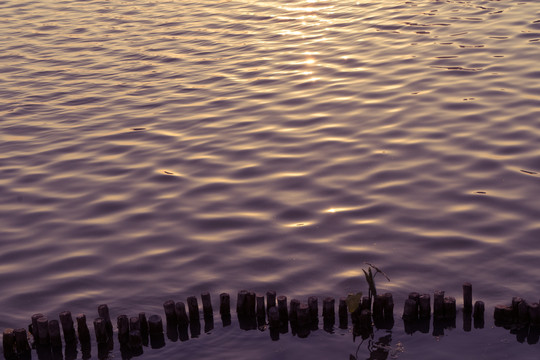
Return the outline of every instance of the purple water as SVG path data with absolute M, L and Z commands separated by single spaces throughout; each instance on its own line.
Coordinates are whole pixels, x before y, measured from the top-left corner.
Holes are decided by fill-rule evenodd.
M 54 316 L 65 309 L 95 317 L 97 304 L 108 303 L 112 314 L 162 313 L 162 303 L 170 298 L 178 301 L 208 290 L 215 300 L 220 292 L 276 290 L 280 294 L 305 299 L 311 295 L 340 297 L 354 291 L 368 292 L 361 269 L 370 261 L 388 273 L 392 282 L 378 281 L 381 290 L 394 293 L 397 319 L 409 291 L 428 293 L 441 289 L 459 299 L 464 280 L 474 284 L 474 297 L 487 303 L 486 329 L 465 333 L 459 326 L 442 340 L 429 334 L 406 336 L 397 320 L 391 345 L 400 359 L 455 358 L 459 350 L 463 358 L 533 359 L 539 345 L 520 344 L 506 329 L 490 329 L 493 306 L 519 295 L 534 303 L 539 300 L 540 176 L 540 7 L 536 1 L 281 1 L 149 1 L 4 0 L 0 2 L 0 220 L 0 329 L 24 327 L 35 312 Z M 146 351 L 143 358 L 173 358 L 179 351 L 187 358 L 233 357 L 346 359 L 357 350 L 349 331 L 329 335 L 321 329 L 306 340 L 286 335 L 273 343 L 266 332 L 221 329 L 216 317 L 216 330 L 195 340 Z

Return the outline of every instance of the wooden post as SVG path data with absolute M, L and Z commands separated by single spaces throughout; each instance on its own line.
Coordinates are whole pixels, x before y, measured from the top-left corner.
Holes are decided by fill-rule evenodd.
M 220 315 L 222 316 L 226 315 L 230 315 L 230 295 L 227 293 L 221 293 L 220 296 Z
M 9 360 L 13 358 L 16 358 L 15 343 L 15 337 L 14 330 L 10 328 L 4 330 L 3 335 L 3 347 L 4 359 Z
M 108 333 L 106 327 L 106 323 L 105 319 L 99 317 L 94 320 L 93 325 L 94 323 L 94 329 L 97 343 L 99 344 L 103 344 L 108 342 Z
M 468 282 L 467 282 L 463 284 L 463 293 L 464 311 L 469 313 L 472 312 L 473 308 L 472 299 L 472 284 Z
M 142 347 L 142 337 L 140 331 L 141 330 L 130 330 L 129 333 L 129 347 L 133 350 L 138 349 Z
M 118 315 L 117 319 L 118 339 L 120 343 L 121 344 L 125 344 L 129 342 L 130 321 L 127 316 L 128 315 Z
M 363 309 L 360 313 L 358 325 L 361 334 L 369 334 L 373 331 L 371 319 L 371 311 L 366 309 Z
M 268 316 L 269 324 L 270 328 L 276 329 L 279 328 L 280 323 L 279 314 L 277 307 L 273 306 L 275 307 L 270 308 L 268 312 Z
M 38 329 L 37 320 L 42 317 L 44 317 L 44 315 L 40 313 L 36 313 L 38 314 L 33 314 L 31 318 L 32 328 L 30 332 L 31 332 L 34 338 L 34 342 L 38 343 L 39 341 Z
M 48 318 L 44 316 L 37 319 L 38 337 L 38 343 L 41 345 L 49 345 L 49 339 L 48 322 Z
M 150 336 L 163 334 L 163 327 L 162 318 L 158 315 L 151 315 L 148 320 L 148 324 Z
M 439 319 L 443 319 L 445 315 L 444 314 L 444 296 L 445 292 L 443 291 L 435 291 L 434 294 L 434 307 L 433 312 L 434 318 Z
M 246 315 L 251 318 L 251 317 L 255 317 L 256 312 L 255 307 L 256 309 L 256 294 L 253 292 L 249 291 L 246 296 Z
M 18 328 L 13 331 L 15 339 L 16 350 L 19 355 L 30 353 L 31 349 L 29 344 L 28 342 L 28 338 L 26 330 L 23 328 Z
M 260 294 L 256 296 L 256 308 L 257 318 L 260 323 L 264 323 L 266 318 L 266 314 L 265 299 L 264 295 Z
M 455 319 L 456 317 L 456 301 L 454 297 L 445 297 L 444 300 L 444 315 L 446 319 Z
M 286 326 L 288 322 L 287 300 L 286 296 L 281 295 L 277 297 L 278 311 L 281 325 Z
M 312 296 L 308 298 L 308 308 L 310 323 L 313 326 L 317 326 L 318 322 L 318 301 L 317 297 L 313 296 Z
M 386 293 L 383 295 L 385 299 L 384 304 L 384 317 L 388 320 L 392 319 L 393 321 L 393 314 L 394 304 L 393 297 L 391 293 Z
M 248 292 L 247 290 L 242 290 L 238 292 L 237 299 L 237 314 L 240 318 L 241 317 L 247 316 L 247 304 L 246 306 L 247 299 L 246 299 Z
M 304 338 L 308 336 L 310 331 L 309 306 L 305 303 L 301 303 L 297 309 L 297 319 L 298 329 L 297 333 L 300 338 Z
M 108 336 L 111 337 L 113 332 L 113 328 L 112 323 L 109 312 L 109 308 L 106 304 L 102 304 L 98 306 L 98 313 L 99 317 L 103 318 L 105 322 L 105 326 Z
M 61 348 L 62 346 L 60 327 L 59 321 L 54 319 L 48 322 L 48 329 L 51 346 L 54 348 Z
M 512 322 L 513 318 L 513 306 L 496 305 L 494 309 L 494 318 L 497 326 L 498 325 L 505 324 L 509 324 Z
M 175 312 L 179 327 L 180 326 L 185 326 L 189 324 L 189 318 L 186 311 L 185 304 L 182 302 L 177 302 L 175 305 Z
M 485 306 L 483 301 L 476 301 L 474 305 L 474 309 L 473 316 L 475 319 L 484 317 Z
M 323 317 L 325 322 L 329 322 L 333 323 L 335 320 L 335 299 L 330 297 L 328 297 L 323 300 Z
M 512 300 L 512 313 L 513 321 L 516 321 L 517 323 L 518 315 L 518 311 L 519 303 L 520 303 L 524 300 L 520 297 L 513 297 Z
M 195 296 L 191 296 L 187 298 L 187 303 L 189 314 L 190 323 L 191 322 L 198 322 L 200 318 L 197 298 Z
M 518 323 L 521 324 L 525 324 L 529 323 L 530 320 L 529 315 L 529 306 L 527 302 L 528 301 L 522 300 L 518 305 Z
M 424 294 L 419 296 L 419 318 L 422 319 L 429 319 L 431 316 L 431 312 L 430 295 L 428 294 Z
M 338 314 L 339 318 L 339 328 L 342 329 L 347 329 L 348 325 L 348 311 L 346 302 L 346 298 L 342 297 L 339 300 Z
M 208 318 L 213 317 L 213 309 L 211 301 L 211 297 L 209 292 L 204 292 L 201 294 L 201 298 L 203 309 L 203 314 L 205 319 Z
M 177 322 L 177 318 L 175 308 L 175 302 L 172 300 L 168 300 L 163 303 L 163 305 L 164 311 L 167 323 L 176 324 Z
M 540 325 L 540 307 L 538 303 L 531 303 L 533 304 L 529 304 L 529 316 L 531 325 L 536 327 Z
M 144 340 L 145 336 L 147 339 L 147 335 L 149 330 L 147 319 L 146 316 L 144 312 L 140 312 L 138 315 L 139 318 L 141 335 L 143 338 Z
M 76 317 L 77 325 L 77 329 L 79 340 L 82 343 L 89 343 L 90 341 L 90 332 L 86 322 L 86 318 L 85 314 L 78 314 Z
M 405 321 L 414 321 L 418 319 L 418 307 L 417 302 L 413 299 L 409 298 L 405 301 L 404 306 L 404 308 L 402 318 Z
M 267 298 L 267 312 L 269 311 L 271 307 L 275 307 L 276 305 L 276 291 L 272 290 L 270 290 L 266 292 Z
M 383 318 L 384 316 L 384 303 L 385 299 L 384 295 L 377 295 L 374 297 L 373 304 L 373 317 L 376 318 Z
M 136 330 L 140 331 L 140 321 L 138 317 L 130 317 L 129 320 L 129 330 Z
M 371 297 L 367 296 L 363 296 L 361 300 L 360 309 L 361 310 L 369 310 L 371 313 Z
M 293 299 L 290 301 L 289 312 L 289 319 L 291 323 L 291 325 L 296 325 L 298 318 L 297 314 L 298 312 L 298 308 L 300 305 L 300 301 L 297 299 Z
M 64 311 L 59 314 L 59 316 L 60 320 L 64 337 L 66 344 L 76 342 L 76 335 L 74 327 L 74 324 L 71 312 L 69 311 Z

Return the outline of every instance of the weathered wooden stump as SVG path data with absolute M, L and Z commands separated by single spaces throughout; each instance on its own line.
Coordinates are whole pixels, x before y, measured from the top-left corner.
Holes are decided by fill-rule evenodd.
M 129 341 L 130 321 L 127 316 L 128 315 L 118 315 L 117 319 L 118 339 L 120 344 L 127 344 Z
M 163 305 L 164 311 L 167 323 L 175 324 L 177 323 L 177 319 L 175 307 L 175 302 L 172 300 L 168 300 L 163 303 Z
M 309 305 L 305 303 L 301 303 L 297 309 L 297 333 L 300 338 L 304 338 L 308 336 L 310 332 L 310 326 Z
M 308 299 L 308 307 L 309 319 L 311 327 L 314 331 L 318 326 L 318 301 L 317 297 L 311 295 Z
M 149 332 L 151 336 L 156 335 L 163 334 L 163 327 L 162 318 L 158 315 L 151 315 L 148 319 L 148 324 Z
M 276 291 L 272 290 L 268 290 L 266 294 L 267 298 L 266 305 L 267 303 L 267 313 L 272 307 L 276 307 Z
M 129 346 L 132 350 L 141 348 L 142 346 L 142 337 L 140 331 L 141 330 L 130 330 L 129 333 Z
M 256 294 L 253 292 L 249 291 L 246 296 L 246 315 L 251 318 L 256 316 Z
M 480 319 L 479 318 L 483 319 L 484 317 L 485 306 L 483 301 L 476 301 L 474 305 L 473 317 L 476 319 Z
M 421 295 L 420 295 L 418 300 L 419 310 L 419 318 L 422 319 L 429 319 L 431 316 L 431 305 L 430 300 L 431 302 L 430 295 L 428 294 L 423 294 Z
M 300 301 L 297 299 L 293 299 L 290 301 L 289 312 L 289 321 L 291 322 L 291 326 L 296 326 L 296 325 L 298 321 L 298 309 L 300 305 Z
M 403 321 L 409 321 L 409 322 L 418 320 L 418 305 L 415 299 L 407 298 L 404 304 L 404 308 L 402 316 Z
M 98 306 L 98 313 L 99 317 L 104 319 L 105 323 L 105 327 L 109 338 L 112 338 L 113 330 L 112 322 L 111 320 L 108 306 L 106 304 L 102 304 Z
M 529 313 L 529 304 L 524 300 L 518 304 L 518 317 L 517 319 L 519 324 L 528 324 L 530 320 Z
M 23 328 L 18 328 L 13 331 L 14 336 L 15 340 L 15 346 L 17 354 L 22 355 L 30 353 L 31 349 L 31 348 L 28 342 L 28 336 L 26 330 Z
M 261 294 L 257 295 L 256 296 L 256 307 L 257 321 L 260 323 L 264 323 L 266 318 L 266 317 L 265 296 Z
M 16 358 L 15 339 L 14 329 L 8 328 L 3 331 L 3 353 L 6 360 L 11 360 L 12 358 Z
M 338 312 L 339 320 L 339 328 L 342 329 L 347 329 L 348 325 L 348 310 L 346 300 L 346 298 L 342 297 L 339 300 Z
M 213 316 L 213 309 L 211 301 L 211 297 L 209 292 L 203 292 L 201 295 L 201 299 L 203 308 L 203 312 L 204 318 L 214 317 Z
M 86 318 L 85 314 L 78 314 L 76 317 L 77 325 L 77 329 L 79 340 L 81 343 L 85 343 L 86 344 L 90 342 L 90 332 L 86 322 Z
M 224 315 L 230 315 L 230 295 L 227 293 L 221 293 L 220 296 L 220 314 L 223 318 Z
M 106 328 L 106 320 L 103 318 L 99 317 L 94 320 L 93 325 L 94 323 L 94 329 L 97 343 L 99 344 L 103 344 L 108 342 L 109 338 L 108 336 L 108 332 Z
M 146 339 L 148 334 L 149 329 L 148 322 L 146 316 L 147 315 L 143 312 L 140 312 L 138 315 L 139 319 L 141 335 L 144 341 L 145 337 Z
M 364 336 L 367 334 L 371 334 L 373 332 L 373 328 L 371 318 L 371 311 L 366 309 L 363 309 L 360 313 L 357 325 L 357 330 L 359 330 L 360 334 Z
M 361 300 L 360 306 L 360 310 L 369 310 L 371 313 L 371 297 L 367 296 L 363 296 Z
M 31 320 L 32 327 L 30 332 L 31 332 L 34 338 L 34 342 L 38 343 L 39 341 L 38 329 L 37 320 L 42 317 L 44 317 L 44 315 L 40 313 L 38 313 L 32 315 Z
M 247 316 L 247 297 L 248 291 L 246 290 L 242 290 L 238 292 L 237 299 L 237 304 L 236 311 L 238 316 L 241 317 Z
M 445 292 L 443 291 L 435 291 L 434 294 L 434 301 L 433 312 L 434 318 L 438 319 L 442 319 L 445 317 L 444 310 L 444 298 Z
M 513 320 L 513 307 L 511 306 L 500 305 L 496 305 L 494 309 L 494 317 L 496 325 L 498 325 L 511 324 Z
M 279 328 L 280 324 L 279 311 L 275 306 L 271 308 L 270 308 L 268 312 L 268 320 L 270 328 L 276 329 Z
M 463 290 L 463 294 L 464 312 L 468 312 L 468 313 L 472 312 L 473 308 L 472 297 L 472 284 L 468 282 L 467 282 L 462 285 Z
M 384 303 L 383 307 L 384 313 L 384 317 L 388 320 L 392 319 L 393 321 L 393 316 L 394 304 L 393 297 L 391 293 L 386 293 L 383 295 L 385 300 Z
M 198 303 L 197 299 L 195 296 L 191 296 L 187 298 L 187 303 L 189 315 L 190 322 L 197 322 L 201 319 L 200 318 Z
M 62 346 L 60 327 L 59 321 L 54 319 L 50 320 L 48 324 L 48 328 L 50 343 L 53 348 L 61 348 Z
M 189 318 L 187 313 L 186 310 L 185 304 L 182 302 L 177 302 L 175 305 L 175 312 L 177 321 L 179 326 L 187 326 L 189 323 Z
M 37 320 L 38 344 L 43 345 L 49 345 L 49 335 L 48 322 L 48 318 L 44 316 L 37 319 Z
M 323 318 L 325 322 L 335 322 L 335 299 L 330 297 L 328 297 L 323 300 Z
M 76 335 L 74 327 L 74 324 L 71 312 L 69 311 L 64 311 L 59 314 L 59 316 L 60 320 L 64 337 L 66 344 L 76 342 Z
M 380 319 L 384 317 L 384 303 L 386 299 L 383 295 L 377 295 L 374 297 L 372 309 L 373 318 L 376 318 Z
M 285 296 L 281 295 L 277 297 L 277 305 L 280 321 L 281 326 L 286 326 L 288 322 L 287 298 L 286 296 Z
M 456 318 L 456 299 L 453 297 L 445 297 L 444 300 L 444 315 L 445 319 L 449 319 L 451 320 Z
M 529 304 L 529 308 L 528 310 L 529 312 L 530 324 L 535 327 L 540 326 L 540 307 L 538 303 L 531 303 L 533 304 Z

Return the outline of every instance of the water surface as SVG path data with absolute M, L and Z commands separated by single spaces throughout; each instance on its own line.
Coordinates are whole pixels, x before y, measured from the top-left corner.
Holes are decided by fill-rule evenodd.
M 432 293 L 440 288 L 459 298 L 462 281 L 473 282 L 475 299 L 483 299 L 489 307 L 519 295 L 536 303 L 540 281 L 537 273 L 540 205 L 540 86 L 540 9 L 536 1 L 346 1 L 186 1 L 4 0 L 0 2 L 0 81 L 0 284 L 0 328 L 25 326 L 32 313 L 56 314 L 65 309 L 94 315 L 97 304 L 108 303 L 113 313 L 161 312 L 161 304 L 170 297 L 179 300 L 205 291 L 234 293 L 245 288 L 258 292 L 273 289 L 289 297 L 342 296 L 355 290 L 367 291 L 361 277 L 364 260 L 383 268 L 392 281 L 379 287 L 394 294 L 398 310 L 409 291 Z M 245 334 L 207 337 L 200 343 L 237 349 Z M 509 343 L 511 353 L 525 351 L 526 345 Z M 202 350 L 192 345 L 186 356 L 199 357 Z M 269 352 L 275 351 L 288 340 L 267 344 Z M 399 358 L 415 358 L 411 349 Z M 491 359 L 504 352 L 493 350 Z

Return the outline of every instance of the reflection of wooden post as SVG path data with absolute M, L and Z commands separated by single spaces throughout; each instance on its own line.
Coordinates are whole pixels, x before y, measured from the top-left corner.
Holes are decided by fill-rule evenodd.
M 76 337 L 72 315 L 70 311 L 64 311 L 59 314 L 60 321 L 61 323 L 64 336 L 64 339 L 66 343 L 71 343 L 76 341 Z
M 467 282 L 463 284 L 463 296 L 464 308 L 464 312 L 472 312 L 473 308 L 472 301 L 472 284 Z
M 61 336 L 60 329 L 60 325 L 58 320 L 52 319 L 54 320 L 49 321 L 48 325 L 48 329 L 50 340 L 51 346 L 54 348 L 61 348 L 62 346 Z
M 270 328 L 275 329 L 273 328 L 277 329 L 278 328 L 280 324 L 279 313 L 278 308 L 274 306 L 275 307 L 270 308 L 268 312 L 268 319 Z

